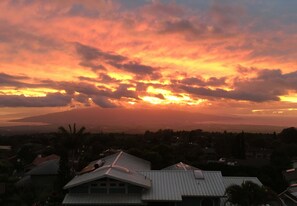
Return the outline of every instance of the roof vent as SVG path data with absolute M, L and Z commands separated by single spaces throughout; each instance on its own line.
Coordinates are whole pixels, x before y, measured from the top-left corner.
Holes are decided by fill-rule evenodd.
M 97 161 L 94 165 L 95 170 L 96 169 L 103 166 L 105 162 L 104 160 L 101 160 Z
M 204 176 L 202 170 L 194 170 L 194 173 L 195 179 L 204 179 Z

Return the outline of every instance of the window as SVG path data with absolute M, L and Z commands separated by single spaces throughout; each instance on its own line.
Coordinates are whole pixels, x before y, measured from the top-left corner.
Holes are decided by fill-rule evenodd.
M 110 179 L 106 179 L 104 180 L 100 180 L 96 182 L 94 182 L 90 184 L 90 193 L 102 193 L 106 194 L 119 193 L 124 193 L 122 194 L 128 193 L 128 185 L 125 183 Z

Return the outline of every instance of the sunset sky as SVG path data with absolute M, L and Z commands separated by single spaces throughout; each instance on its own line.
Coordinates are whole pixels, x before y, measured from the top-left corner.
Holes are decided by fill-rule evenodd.
M 0 0 L 0 126 L 8 120 L 22 117 L 88 107 L 115 108 L 155 108 L 190 111 L 203 113 L 255 117 L 270 116 L 274 118 L 293 118 L 297 116 L 297 0 L 176 0 L 160 1 L 138 0 L 66 0 L 41 1 L 37 0 Z

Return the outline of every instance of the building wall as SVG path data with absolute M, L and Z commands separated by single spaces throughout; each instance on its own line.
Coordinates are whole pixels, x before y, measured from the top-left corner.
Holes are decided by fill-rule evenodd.
M 220 200 L 219 198 L 205 197 L 183 197 L 183 201 L 181 202 L 176 203 L 176 206 L 219 206 L 220 204 Z
M 45 189 L 45 188 L 49 190 L 53 190 L 55 184 L 57 180 L 57 176 L 55 175 L 32 175 L 31 178 L 33 186 L 36 190 L 40 190 Z
M 137 186 L 111 179 L 107 178 L 104 178 L 93 182 L 81 185 L 77 187 L 72 188 L 69 193 L 87 193 L 92 194 L 90 193 L 107 194 L 137 194 L 142 192 L 142 188 Z

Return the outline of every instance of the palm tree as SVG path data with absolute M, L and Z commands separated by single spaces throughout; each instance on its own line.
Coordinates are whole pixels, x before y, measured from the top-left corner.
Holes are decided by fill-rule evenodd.
M 58 128 L 58 133 L 60 137 L 61 135 L 62 141 L 61 139 L 62 146 L 61 144 L 62 147 L 67 149 L 68 156 L 70 154 L 69 162 L 71 162 L 71 169 L 74 170 L 75 161 L 79 161 L 79 157 L 83 154 L 80 154 L 84 151 L 81 149 L 85 147 L 84 143 L 86 142 L 86 137 L 89 133 L 85 133 L 86 128 L 82 127 L 78 130 L 77 130 L 75 122 L 72 127 L 69 123 L 68 128 L 70 130 L 68 130 L 62 126 Z
M 272 191 L 264 186 L 260 186 L 250 181 L 246 181 L 239 185 L 232 185 L 227 188 L 225 194 L 226 192 L 227 199 L 226 203 L 228 202 L 235 205 L 244 206 L 256 206 L 266 204 L 269 202 L 277 199 L 277 195 Z

